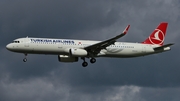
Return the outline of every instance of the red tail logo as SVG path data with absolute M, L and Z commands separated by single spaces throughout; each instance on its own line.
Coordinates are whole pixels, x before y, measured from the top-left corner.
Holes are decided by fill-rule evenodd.
M 149 37 L 150 38 L 148 38 L 142 43 L 147 44 L 154 44 L 163 45 L 166 33 L 166 31 L 168 23 L 162 22 L 164 23 L 160 23 L 160 24 L 153 32 Z
M 161 45 L 164 41 L 165 37 L 163 36 L 165 35 L 161 30 L 157 29 L 154 31 L 155 32 L 151 34 L 153 35 L 149 36 L 150 43 L 151 42 L 153 44 L 160 44 Z

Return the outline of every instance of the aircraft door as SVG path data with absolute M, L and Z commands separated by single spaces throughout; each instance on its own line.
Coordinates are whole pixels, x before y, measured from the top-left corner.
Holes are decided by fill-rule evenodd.
M 24 39 L 24 47 L 29 47 L 29 43 L 27 39 Z

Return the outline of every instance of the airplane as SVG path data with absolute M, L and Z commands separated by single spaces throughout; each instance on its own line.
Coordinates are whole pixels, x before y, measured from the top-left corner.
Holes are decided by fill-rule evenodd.
M 84 67 L 88 66 L 88 64 L 85 60 L 86 58 L 90 58 L 90 63 L 94 63 L 96 62 L 96 58 L 101 57 L 105 57 L 124 58 L 128 58 L 144 56 L 148 55 L 155 54 L 171 50 L 170 46 L 174 44 L 172 43 L 164 45 L 165 35 L 166 35 L 166 31 L 168 24 L 167 22 L 161 22 L 145 41 L 139 43 L 121 42 L 117 42 L 117 40 L 127 34 L 130 25 L 127 26 L 122 33 L 116 36 L 104 41 L 81 40 L 68 39 L 64 39 L 44 38 L 38 38 L 28 37 L 15 39 L 12 43 L 10 43 L 5 47 L 9 50 L 13 52 L 16 52 L 25 54 L 25 58 L 23 60 L 25 63 L 27 60 L 26 56 L 29 54 L 44 54 L 57 55 L 58 57 L 59 62 L 78 62 L 78 61 L 80 57 L 83 61 L 82 66 Z

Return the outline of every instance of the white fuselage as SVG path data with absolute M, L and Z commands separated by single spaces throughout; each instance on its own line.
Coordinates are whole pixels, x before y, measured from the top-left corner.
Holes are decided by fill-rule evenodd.
M 62 55 L 69 55 L 68 49 L 75 48 L 82 49 L 87 46 L 98 43 L 99 41 L 80 40 L 64 39 L 58 39 L 40 38 L 20 38 L 15 40 L 14 41 L 14 42 L 9 44 L 6 46 L 8 50 L 15 52 L 17 52 L 27 54 L 43 54 Z M 131 57 L 135 57 L 147 55 L 156 53 L 163 52 L 171 49 L 169 48 L 171 47 L 167 47 L 162 50 L 156 51 L 152 48 L 159 47 L 159 45 L 155 45 L 138 43 L 117 42 L 116 42 L 114 44 L 109 46 L 105 48 L 107 49 L 103 49 L 94 57 L 117 57 L 122 58 Z

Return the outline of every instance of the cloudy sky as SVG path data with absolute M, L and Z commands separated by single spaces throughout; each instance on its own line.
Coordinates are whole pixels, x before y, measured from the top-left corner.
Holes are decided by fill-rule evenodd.
M 0 33 L 1 37 L 0 46 L 0 50 L 1 54 L 0 59 L 0 101 L 80 101 L 180 101 L 180 68 L 179 64 L 180 52 L 179 42 L 180 34 L 180 0 L 14 0 L 0 0 Z M 132 26 L 126 36 L 117 41 L 137 42 L 141 42 L 145 40 L 158 24 L 163 21 L 169 22 L 165 43 L 176 43 L 172 46 L 172 50 L 165 53 L 154 55 L 129 59 L 113 58 L 98 58 L 96 64 L 90 64 L 86 69 L 81 66 L 82 61 L 73 64 L 61 63 L 57 61 L 57 56 L 45 55 L 28 55 L 28 62 L 24 63 L 22 61 L 25 55 L 7 51 L 5 46 L 16 38 L 29 36 L 34 37 L 66 38 L 96 40 L 105 40 L 122 32 L 125 27 L 129 24 Z

